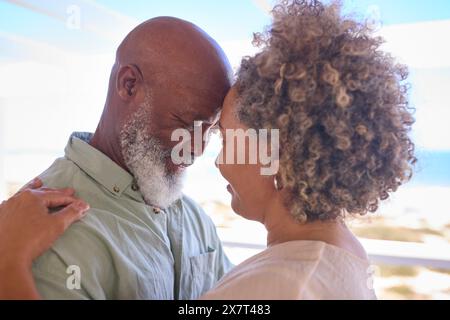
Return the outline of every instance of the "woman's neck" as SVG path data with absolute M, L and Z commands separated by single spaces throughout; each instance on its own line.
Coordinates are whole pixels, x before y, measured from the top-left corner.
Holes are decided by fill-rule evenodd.
M 360 258 L 366 260 L 367 255 L 364 249 L 358 240 L 348 228 L 342 219 L 327 221 L 315 221 L 304 224 L 298 223 L 285 207 L 283 205 L 271 207 L 270 212 L 266 212 L 264 224 L 268 232 L 267 241 L 267 246 L 269 247 L 288 242 L 295 241 L 320 241 L 347 251 Z
M 277 215 L 278 219 L 274 218 L 272 221 L 268 220 L 265 225 L 268 232 L 267 243 L 268 247 L 286 242 L 303 240 L 306 241 L 320 241 L 332 244 L 337 242 L 340 235 L 346 227 L 344 223 L 340 220 L 330 221 L 316 221 L 303 224 L 298 222 L 287 212 Z

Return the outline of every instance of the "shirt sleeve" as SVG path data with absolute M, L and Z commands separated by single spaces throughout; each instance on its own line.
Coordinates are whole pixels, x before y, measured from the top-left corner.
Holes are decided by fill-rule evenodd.
M 75 282 L 79 280 L 72 278 L 79 276 L 74 274 L 64 262 L 60 259 L 56 253 L 51 250 L 45 253 L 39 260 L 38 262 L 33 265 L 33 273 L 37 289 L 42 297 L 47 300 L 87 300 L 91 298 L 83 287 L 80 279 L 80 284 L 78 287 Z
M 115 278 L 115 275 L 110 256 L 110 252 L 105 246 L 96 233 L 86 224 L 82 222 L 77 222 L 70 227 L 54 244 L 51 249 L 46 252 L 35 261 L 32 269 L 38 291 L 44 299 L 90 299 L 99 300 L 113 298 L 111 289 L 114 285 L 114 281 L 107 281 Z

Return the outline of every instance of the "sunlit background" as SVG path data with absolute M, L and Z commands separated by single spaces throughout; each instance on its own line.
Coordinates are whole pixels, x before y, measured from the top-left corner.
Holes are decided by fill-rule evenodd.
M 175 16 L 193 22 L 208 32 L 225 50 L 234 68 L 238 68 L 241 57 L 256 52 L 251 43 L 253 32 L 261 31 L 270 21 L 271 2 L 267 0 L 238 0 L 216 1 L 207 0 L 173 1 L 139 0 L 129 1 L 111 0 L 0 0 L 0 200 L 12 195 L 21 185 L 47 168 L 56 158 L 61 156 L 72 131 L 94 131 L 104 104 L 109 74 L 117 45 L 132 28 L 144 20 L 161 15 Z M 386 40 L 385 48 L 411 68 L 411 101 L 416 110 L 416 123 L 413 135 L 418 147 L 419 162 L 415 178 L 382 207 L 377 214 L 367 218 L 350 221 L 350 225 L 363 242 L 375 265 L 375 287 L 380 298 L 391 299 L 450 299 L 450 40 L 450 2 L 446 0 L 344 0 L 346 12 L 354 11 L 378 24 L 379 32 Z M 212 163 L 219 150 L 218 139 L 213 139 L 206 153 L 190 170 L 185 192 L 200 202 L 219 228 L 219 233 L 233 262 L 237 263 L 262 249 L 265 243 L 265 232 L 262 226 L 235 216 L 230 209 L 226 184 Z

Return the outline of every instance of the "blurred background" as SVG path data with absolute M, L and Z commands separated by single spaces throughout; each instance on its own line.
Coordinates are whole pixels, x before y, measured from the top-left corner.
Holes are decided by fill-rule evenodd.
M 165 1 L 147 0 L 0 0 L 0 201 L 15 193 L 19 187 L 43 171 L 58 157 L 62 156 L 66 142 L 73 131 L 94 131 L 104 105 L 109 75 L 113 63 L 116 48 L 125 35 L 135 26 L 146 19 L 163 15 L 174 16 L 191 21 L 207 31 L 225 50 L 234 68 L 238 67 L 242 57 L 256 52 L 251 43 L 253 32 L 261 31 L 270 21 L 269 12 L 272 6 L 271 0 L 230 0 L 226 1 L 192 0 L 188 1 L 176 0 Z M 414 179 L 383 205 L 376 214 L 360 219 L 353 219 L 348 223 L 364 244 L 374 264 L 373 270 L 369 270 L 375 277 L 375 288 L 380 299 L 450 299 L 450 132 L 450 2 L 446 0 L 343 0 L 345 10 L 372 21 L 386 41 L 385 48 L 411 69 L 411 101 L 416 110 L 416 123 L 413 134 L 418 150 L 419 161 Z M 217 138 L 213 138 L 205 154 L 189 171 L 185 192 L 201 203 L 216 224 L 230 258 L 237 264 L 265 247 L 265 229 L 257 223 L 245 221 L 231 212 L 226 184 L 213 164 L 221 144 Z

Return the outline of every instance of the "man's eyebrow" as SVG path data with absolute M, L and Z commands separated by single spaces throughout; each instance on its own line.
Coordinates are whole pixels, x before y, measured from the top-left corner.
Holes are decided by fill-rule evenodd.
M 201 121 L 206 123 L 210 123 L 211 119 L 206 116 L 205 114 L 199 113 L 194 113 L 184 112 L 180 114 L 180 118 L 183 119 L 185 119 L 189 121 Z

